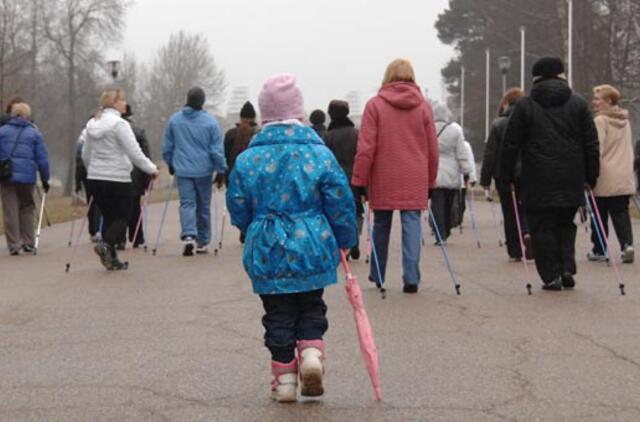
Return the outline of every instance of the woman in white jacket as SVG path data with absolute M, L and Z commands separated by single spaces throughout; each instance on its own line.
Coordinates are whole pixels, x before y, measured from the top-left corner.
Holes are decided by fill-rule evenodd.
M 446 241 L 450 235 L 452 224 L 452 210 L 456 195 L 460 188 L 461 177 L 468 178 L 474 171 L 472 160 L 465 144 L 464 134 L 460 125 L 455 122 L 450 121 L 450 113 L 446 106 L 439 104 L 434 107 L 434 115 L 438 137 L 440 156 L 436 188 L 431 195 L 431 208 L 443 240 Z
M 104 239 L 96 244 L 94 250 L 107 270 L 120 270 L 126 266 L 117 259 L 116 245 L 119 240 L 124 238 L 131 206 L 131 172 L 134 166 L 155 178 L 159 175 L 157 167 L 142 152 L 129 123 L 120 117 L 126 110 L 125 96 L 123 90 L 109 90 L 102 93 L 100 100 L 101 108 L 94 118 L 89 121 L 81 136 L 84 143 L 82 158 L 88 173 L 87 178 L 97 204 L 103 215 L 103 227 Z

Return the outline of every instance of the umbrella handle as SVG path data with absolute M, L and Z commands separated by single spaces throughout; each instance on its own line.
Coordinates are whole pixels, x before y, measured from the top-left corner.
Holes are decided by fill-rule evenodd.
M 342 264 L 346 274 L 349 279 L 352 275 L 349 264 L 348 263 L 347 257 L 347 253 L 346 249 L 340 249 L 340 255 Z

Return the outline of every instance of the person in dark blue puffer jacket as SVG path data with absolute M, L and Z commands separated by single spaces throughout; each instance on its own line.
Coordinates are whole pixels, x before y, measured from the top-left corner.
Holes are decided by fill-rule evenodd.
M 44 191 L 49 192 L 49 168 L 48 155 L 41 133 L 33 123 L 29 120 L 31 116 L 31 109 L 25 102 L 12 105 L 11 118 L 4 126 L 0 127 L 0 160 L 11 159 L 11 178 L 0 182 L 5 233 L 8 247 L 11 255 L 19 255 L 21 250 L 25 252 L 33 252 L 35 236 L 34 224 L 35 216 L 35 205 L 33 197 L 33 192 L 36 181 L 36 171 L 39 172 Z

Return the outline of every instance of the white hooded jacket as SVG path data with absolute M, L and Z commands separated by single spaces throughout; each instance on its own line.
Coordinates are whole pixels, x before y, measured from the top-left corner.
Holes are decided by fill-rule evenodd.
M 434 108 L 434 117 L 436 121 L 436 131 L 439 135 L 438 137 L 440 156 L 436 186 L 438 188 L 453 189 L 459 189 L 461 177 L 465 175 L 470 175 L 474 173 L 474 170 L 469 152 L 466 147 L 462 128 L 456 122 L 449 122 L 449 112 L 445 105 L 438 104 Z
M 128 183 L 132 182 L 131 173 L 133 165 L 149 175 L 158 170 L 154 163 L 146 157 L 140 148 L 130 124 L 123 119 L 117 110 L 109 108 L 103 111 L 101 116 L 90 120 L 80 136 L 80 142 L 83 142 L 82 159 L 87 169 L 87 179 L 92 180 L 98 180 Z

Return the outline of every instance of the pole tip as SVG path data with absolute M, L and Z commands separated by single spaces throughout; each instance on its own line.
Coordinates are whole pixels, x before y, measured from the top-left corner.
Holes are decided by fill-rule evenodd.
M 455 288 L 456 290 L 457 295 L 461 295 L 461 286 L 460 284 L 456 284 Z
M 156 256 L 157 249 L 156 251 L 155 247 L 152 251 L 152 255 L 155 256 Z
M 621 295 L 625 296 L 626 295 L 625 286 L 622 282 L 619 286 L 621 294 Z
M 70 263 L 67 263 L 66 265 L 65 272 L 68 273 L 70 269 Z
M 526 289 L 527 287 L 528 295 L 532 295 L 532 286 L 531 284 L 527 284 Z
M 381 297 L 383 300 L 386 299 L 386 289 L 381 287 L 380 290 Z

